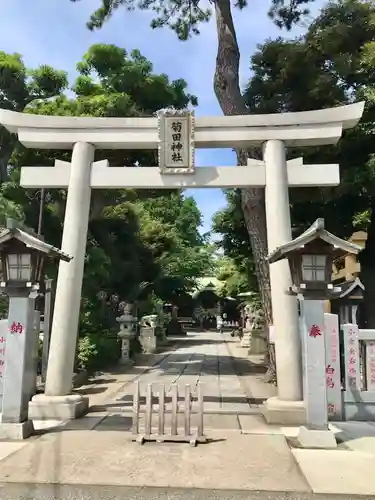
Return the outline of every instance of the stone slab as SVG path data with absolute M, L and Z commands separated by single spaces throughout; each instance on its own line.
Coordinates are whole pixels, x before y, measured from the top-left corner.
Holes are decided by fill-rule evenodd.
M 304 426 L 301 426 L 298 433 L 297 439 L 299 444 L 302 448 L 315 449 L 337 449 L 337 444 L 334 433 L 329 430 L 321 430 L 309 429 Z
M 346 447 L 354 451 L 366 452 L 375 457 L 375 424 L 372 422 L 335 422 L 334 426 L 337 438 L 340 442 L 344 443 Z
M 347 495 L 375 495 L 375 477 L 374 473 L 375 463 L 375 458 L 367 453 L 341 450 L 308 450 L 294 449 L 292 452 L 301 470 L 311 487 L 314 493 L 338 494 Z
M 231 432 L 213 432 L 208 436 L 212 440 L 207 444 L 193 448 L 187 444 L 149 443 L 142 446 L 129 440 L 129 433 L 114 431 L 73 431 L 52 433 L 31 442 L 15 454 L 3 460 L 0 469 L 0 482 L 10 482 L 72 484 L 88 484 L 198 488 L 232 489 L 241 490 L 309 491 L 309 487 L 297 466 L 283 436 L 247 436 Z
M 288 438 L 297 438 L 300 431 L 300 426 L 281 426 L 280 428 L 283 435 Z M 329 429 L 335 436 L 339 435 L 340 431 L 333 423 L 329 423 Z

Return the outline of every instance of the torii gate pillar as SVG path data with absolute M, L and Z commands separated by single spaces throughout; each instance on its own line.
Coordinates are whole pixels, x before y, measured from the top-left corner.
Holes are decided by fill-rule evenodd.
M 284 401 L 299 401 L 303 399 L 302 390 L 301 361 L 301 353 L 297 303 L 295 297 L 286 294 L 285 283 L 289 283 L 289 287 L 292 283 L 288 262 L 284 260 L 270 266 L 270 276 L 272 307 L 277 347 L 277 360 L 276 367 L 277 371 L 278 397 Z M 273 251 L 279 246 L 292 240 L 287 167 L 284 142 L 277 140 L 270 140 L 263 145 L 263 153 L 266 174 L 265 201 L 267 228 L 268 252 Z

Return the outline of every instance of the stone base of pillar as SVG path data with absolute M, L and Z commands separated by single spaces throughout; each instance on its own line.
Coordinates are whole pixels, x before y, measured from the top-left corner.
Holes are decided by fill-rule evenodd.
M 309 429 L 304 426 L 301 426 L 297 437 L 299 445 L 303 448 L 314 449 L 337 449 L 337 443 L 333 432 L 327 429 L 325 430 L 317 430 Z
M 88 411 L 89 405 L 89 398 L 81 395 L 51 396 L 47 396 L 44 394 L 38 394 L 32 398 L 29 404 L 29 418 L 33 420 L 70 420 L 82 417 Z
M 34 428 L 33 423 L 30 419 L 26 421 L 21 423 L 0 423 L 0 440 L 17 440 L 17 441 L 26 439 L 30 437 L 34 432 Z
M 269 398 L 264 404 L 263 414 L 268 424 L 281 425 L 289 426 L 287 425 L 300 426 L 306 424 L 306 409 L 303 401 L 286 401 L 276 397 Z

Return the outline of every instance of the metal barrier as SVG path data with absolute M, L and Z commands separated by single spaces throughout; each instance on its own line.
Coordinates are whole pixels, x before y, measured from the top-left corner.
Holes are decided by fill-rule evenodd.
M 171 411 L 166 411 L 166 390 L 164 384 L 158 384 L 158 389 L 155 395 L 153 384 L 149 384 L 146 390 L 144 412 L 141 411 L 141 398 L 139 382 L 136 382 L 133 403 L 133 411 L 132 428 L 133 440 L 142 444 L 146 441 L 150 441 L 163 442 L 167 441 L 174 442 L 188 442 L 194 446 L 202 442 L 206 442 L 204 435 L 204 425 L 203 418 L 204 414 L 203 393 L 202 387 L 198 383 L 197 390 L 197 412 L 192 412 L 193 399 L 190 385 L 184 385 L 184 395 L 182 401 L 182 413 L 179 409 L 179 386 L 175 384 L 171 386 Z M 183 414 L 184 424 L 184 429 L 183 433 L 179 433 L 178 418 L 179 414 Z M 197 416 L 198 421 L 195 432 L 192 432 L 191 416 Z M 170 429 L 167 425 L 165 416 L 171 414 Z M 141 420 L 143 413 L 145 419 L 143 432 L 140 431 L 141 424 Z M 153 415 L 157 416 L 157 428 L 153 429 Z M 153 403 L 156 398 L 158 408 L 156 412 L 153 411 L 154 407 Z

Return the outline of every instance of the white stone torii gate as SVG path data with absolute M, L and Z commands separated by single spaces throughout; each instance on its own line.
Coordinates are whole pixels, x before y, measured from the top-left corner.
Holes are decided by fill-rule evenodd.
M 21 186 L 28 188 L 68 188 L 62 243 L 61 249 L 74 257 L 70 263 L 61 262 L 59 267 L 45 395 L 36 395 L 30 405 L 31 418 L 74 418 L 86 410 L 88 401 L 80 395 L 71 395 L 73 368 L 76 344 L 91 193 L 91 189 L 146 188 L 192 188 L 265 187 L 268 248 L 269 252 L 292 239 L 291 230 L 288 187 L 319 186 L 334 186 L 339 184 L 339 165 L 303 165 L 302 157 L 286 162 L 285 148 L 334 144 L 341 138 L 342 130 L 354 127 L 362 116 L 364 102 L 330 109 L 293 113 L 195 118 L 190 129 L 193 146 L 188 155 L 193 156 L 194 147 L 205 148 L 246 148 L 263 145 L 263 161 L 249 160 L 247 166 L 190 168 L 189 173 L 165 173 L 157 167 L 109 167 L 107 160 L 94 162 L 95 149 L 158 149 L 160 145 L 160 123 L 157 118 L 98 118 L 46 116 L 0 110 L 0 123 L 11 132 L 17 134 L 21 143 L 27 147 L 43 149 L 72 149 L 72 163 L 56 160 L 54 167 L 22 167 Z M 288 263 L 281 261 L 270 266 L 271 291 L 274 320 L 278 386 L 278 397 L 268 400 L 266 415 L 270 422 L 298 423 L 303 417 L 301 366 L 301 355 L 296 298 L 285 294 L 291 283 Z

